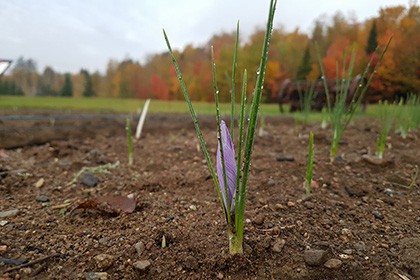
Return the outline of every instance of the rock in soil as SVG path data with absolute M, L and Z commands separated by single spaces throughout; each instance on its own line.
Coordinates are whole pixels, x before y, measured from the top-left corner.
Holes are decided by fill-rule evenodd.
M 87 273 L 86 274 L 86 280 L 107 280 L 108 278 L 108 273 L 104 272 L 89 272 Z
M 274 242 L 273 246 L 272 247 L 272 251 L 278 253 L 280 253 L 282 250 L 286 242 L 284 239 L 276 239 Z
M 145 250 L 145 246 L 143 242 L 141 241 L 137 243 L 134 246 L 138 255 L 140 256 L 144 251 Z
M 112 266 L 115 260 L 115 259 L 112 255 L 106 254 L 99 254 L 94 257 L 94 259 L 96 262 L 96 266 L 98 269 L 105 270 Z
M 93 173 L 87 172 L 83 172 L 85 173 L 82 173 L 79 179 L 80 183 L 84 185 L 89 188 L 93 188 L 94 187 L 98 184 L 99 180 Z
M 325 261 L 327 253 L 327 251 L 323 250 L 313 249 L 309 249 L 304 252 L 304 257 L 305 263 L 311 266 L 318 266 L 322 265 Z
M 49 202 L 49 198 L 46 196 L 39 196 L 34 199 L 38 202 L 39 202 L 46 203 L 44 202 Z
M 253 223 L 256 225 L 261 225 L 263 224 L 265 219 L 265 215 L 263 214 L 259 214 L 254 218 Z
M 332 258 L 325 262 L 324 266 L 327 268 L 332 269 L 339 269 L 341 267 L 342 263 L 342 261 L 338 259 Z
M 148 260 L 143 260 L 135 262 L 134 261 L 133 265 L 135 268 L 141 271 L 143 271 L 147 269 L 151 264 L 152 263 Z
M 354 245 L 355 250 L 359 253 L 362 253 L 366 251 L 366 245 L 363 241 L 359 241 L 360 242 L 356 242 Z
M 12 217 L 17 215 L 19 213 L 19 209 L 11 209 L 13 210 L 9 210 L 0 212 L 0 218 Z
M 41 188 L 44 184 L 45 181 L 44 178 L 41 178 L 33 185 L 37 188 Z

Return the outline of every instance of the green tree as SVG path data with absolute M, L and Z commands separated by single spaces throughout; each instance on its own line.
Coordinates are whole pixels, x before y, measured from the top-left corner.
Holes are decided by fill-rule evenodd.
M 365 50 L 368 55 L 374 52 L 376 49 L 378 45 L 377 35 L 376 21 L 373 21 L 373 22 L 369 35 L 366 48 Z
M 23 91 L 25 96 L 35 96 L 37 92 L 39 84 L 39 76 L 37 72 L 37 66 L 35 61 L 31 59 L 24 59 L 23 57 L 19 57 L 16 62 L 14 67 L 12 71 L 12 75 L 14 83 Z
M 91 97 L 95 95 L 95 93 L 93 89 L 92 79 L 91 76 L 87 70 L 83 69 L 82 71 L 81 69 L 81 74 L 84 76 L 85 80 L 84 88 L 83 92 L 83 96 L 87 97 Z
M 59 95 L 67 97 L 71 97 L 73 93 L 73 88 L 72 84 L 71 75 L 70 73 L 66 73 L 65 76 L 64 84 L 61 90 L 61 94 Z
M 302 61 L 298 69 L 296 77 L 299 80 L 305 80 L 307 76 L 311 71 L 312 67 L 311 68 L 310 53 L 310 46 L 311 45 L 307 44 Z

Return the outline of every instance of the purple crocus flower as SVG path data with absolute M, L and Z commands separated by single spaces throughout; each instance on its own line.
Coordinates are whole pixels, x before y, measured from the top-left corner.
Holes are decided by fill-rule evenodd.
M 224 183 L 223 170 L 222 160 L 220 146 L 220 142 L 218 142 L 217 155 L 217 175 L 219 183 L 225 209 L 227 210 L 227 203 L 229 203 L 231 212 L 233 211 L 234 207 L 234 199 L 236 191 L 236 185 L 237 167 L 235 159 L 235 155 L 234 146 L 228 129 L 224 121 L 222 119 L 221 124 L 221 137 L 223 148 L 224 159 L 225 163 L 226 177 L 228 192 L 228 199 L 226 199 L 226 192 Z

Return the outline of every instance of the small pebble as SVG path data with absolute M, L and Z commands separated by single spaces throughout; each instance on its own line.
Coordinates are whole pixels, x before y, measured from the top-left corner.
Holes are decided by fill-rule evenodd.
M 108 278 L 108 273 L 104 272 L 89 272 L 87 273 L 86 274 L 86 280 L 107 280 Z
M 49 202 L 49 198 L 46 196 L 39 196 L 34 199 L 38 202 L 44 202 L 42 203 L 46 202 Z
M 274 205 L 274 209 L 277 211 L 285 208 L 285 206 L 279 203 L 278 203 Z
M 138 261 L 133 263 L 133 266 L 137 269 L 143 271 L 147 269 L 151 264 L 152 263 L 148 260 L 141 260 L 143 261 Z
M 198 263 L 197 259 L 190 255 L 191 256 L 187 256 L 183 261 L 183 265 L 186 269 L 191 270 L 195 270 L 199 267 L 199 263 Z
M 84 185 L 89 188 L 93 188 L 94 187 L 98 184 L 99 180 L 98 179 L 94 174 L 87 172 L 83 173 L 82 173 L 79 179 L 80 183 Z
M 304 257 L 305 263 L 311 266 L 318 266 L 323 264 L 325 260 L 327 253 L 327 251 L 323 250 L 311 249 L 304 251 Z
M 378 210 L 373 210 L 372 213 L 376 219 L 383 220 L 384 217 L 383 216 Z
M 314 209 L 315 208 L 315 204 L 314 203 L 309 201 L 305 201 L 304 204 L 307 209 Z
M 45 181 L 44 178 L 40 178 L 34 185 L 36 188 L 40 188 L 44 185 Z
M 385 194 L 391 197 L 392 197 L 394 192 L 393 191 L 392 189 L 388 188 L 387 187 L 384 191 Z
M 367 251 L 366 250 L 366 246 L 364 242 L 362 241 L 358 242 L 357 241 L 354 245 L 355 250 L 361 252 Z
M 265 215 L 263 214 L 259 214 L 254 218 L 253 223 L 256 225 L 261 225 L 263 224 L 265 219 Z
M 115 260 L 115 259 L 112 255 L 106 254 L 99 254 L 94 257 L 94 259 L 96 262 L 96 267 L 102 270 L 105 270 L 112 266 Z
M 341 267 L 342 263 L 342 261 L 341 260 L 332 258 L 333 259 L 329 259 L 327 262 L 326 261 L 324 265 L 326 268 L 333 269 L 337 269 Z
M 352 258 L 350 255 L 346 254 L 339 254 L 339 257 L 342 259 L 348 259 Z
M 352 234 L 350 229 L 344 228 L 341 230 L 341 233 L 342 235 L 351 236 Z
M 217 279 L 223 279 L 224 277 L 223 273 L 219 272 L 217 274 Z
M 190 205 L 189 208 L 190 209 L 194 211 L 198 210 L 197 209 L 197 206 L 193 205 Z
M 23 267 L 25 268 L 22 268 L 18 271 L 21 273 L 26 275 L 30 275 L 32 272 L 32 268 L 28 267 Z
M 13 210 L 9 210 L 0 212 L 0 218 L 12 217 L 17 215 L 19 213 L 19 209 L 11 209 Z
M 141 242 L 136 243 L 134 246 L 138 255 L 140 255 L 144 252 L 145 248 L 145 247 L 144 243 L 140 241 Z
M 2 227 L 8 224 L 8 221 L 6 220 L 1 220 L 0 222 L 0 226 L 2 226 Z
M 284 239 L 276 239 L 274 242 L 273 246 L 272 247 L 272 251 L 278 253 L 280 253 L 282 250 L 286 242 Z
M 2 254 L 6 252 L 7 250 L 7 246 L 5 245 L 1 245 L 0 248 L 0 254 Z
M 354 252 L 353 251 L 352 249 L 346 249 L 342 252 L 349 255 L 350 255 Z
M 289 162 L 293 162 L 295 160 L 294 157 L 286 156 L 278 156 L 276 160 L 280 162 L 285 161 Z
M 292 207 L 295 206 L 295 203 L 291 201 L 288 201 L 287 204 L 288 207 Z

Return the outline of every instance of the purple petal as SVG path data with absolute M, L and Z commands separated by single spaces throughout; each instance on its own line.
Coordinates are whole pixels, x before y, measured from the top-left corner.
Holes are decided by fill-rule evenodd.
M 234 199 L 236 191 L 236 183 L 237 167 L 235 159 L 235 155 L 234 146 L 228 129 L 224 121 L 222 119 L 221 124 L 221 138 L 222 142 L 226 173 L 226 179 L 228 187 L 228 202 L 230 206 L 230 210 L 233 211 L 234 207 Z M 223 199 L 225 209 L 227 209 L 225 194 L 226 193 L 225 189 L 223 173 L 223 168 L 220 147 L 220 143 L 219 141 L 217 151 L 217 173 Z

